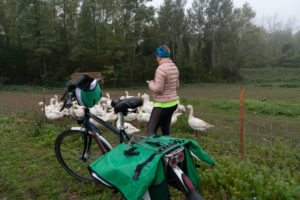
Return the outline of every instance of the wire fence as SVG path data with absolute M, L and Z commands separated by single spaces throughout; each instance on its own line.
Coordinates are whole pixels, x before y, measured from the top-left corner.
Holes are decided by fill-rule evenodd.
M 249 138 L 261 141 L 272 142 L 276 140 L 280 140 L 284 141 L 288 139 L 292 140 L 293 146 L 298 147 L 300 146 L 300 116 L 283 116 L 262 115 L 248 114 L 246 111 L 245 122 L 245 139 Z M 49 105 L 50 98 L 57 94 L 60 99 L 64 92 L 64 88 L 58 88 L 46 89 L 44 93 L 42 88 L 24 87 L 23 88 L 17 87 L 0 87 L 0 115 L 5 116 L 21 115 L 24 117 L 34 114 L 38 114 L 43 115 L 42 106 L 38 103 L 43 102 Z M 239 138 L 240 130 L 240 120 L 239 107 L 234 108 L 237 110 L 228 113 L 226 105 L 217 105 L 224 107 L 216 112 L 215 103 L 210 104 L 204 103 L 200 104 L 194 112 L 194 116 L 199 117 L 204 120 L 215 126 L 214 131 L 224 135 L 226 135 L 227 141 Z M 220 97 L 223 97 L 228 100 L 234 100 L 239 101 L 239 87 L 230 88 L 229 90 L 217 88 L 216 90 L 208 88 L 204 92 L 195 87 L 195 88 L 182 89 L 179 93 L 181 98 L 186 99 L 192 99 L 191 102 L 196 99 L 206 98 L 208 103 L 212 97 L 212 99 Z M 124 94 L 124 91 L 108 91 L 112 99 L 117 98 Z M 300 105 L 296 104 L 289 104 L 291 110 Z M 131 91 L 132 94 L 139 93 L 136 91 Z M 141 93 L 147 91 L 142 89 Z

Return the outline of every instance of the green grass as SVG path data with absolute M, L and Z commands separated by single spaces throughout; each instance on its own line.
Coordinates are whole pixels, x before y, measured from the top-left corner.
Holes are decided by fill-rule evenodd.
M 278 82 L 276 83 L 283 82 L 300 82 L 300 68 L 245 68 L 240 70 L 243 78 L 243 82 L 246 83 L 267 83 Z
M 216 162 L 216 166 L 208 167 L 203 165 L 198 169 L 202 186 L 200 192 L 208 199 L 299 199 L 299 186 L 300 180 L 299 167 L 300 153 L 299 148 L 293 148 L 295 138 L 299 140 L 299 136 L 289 137 L 282 141 L 277 139 L 271 140 L 262 140 L 254 135 L 245 137 L 246 157 L 245 161 L 240 161 L 239 144 L 239 135 L 224 129 L 227 125 L 232 124 L 235 120 L 228 119 L 226 114 L 230 115 L 237 112 L 238 102 L 234 100 L 227 101 L 221 100 L 203 100 L 183 99 L 182 103 L 186 104 L 191 103 L 194 107 L 196 116 L 203 118 L 207 121 L 213 123 L 214 116 L 206 115 L 207 111 L 216 112 L 224 112 L 217 127 L 199 135 L 196 139 L 202 147 Z M 24 121 L 21 115 L 10 118 L 6 117 L 0 117 L 0 129 L 1 143 L 0 160 L 1 164 L 0 173 L 0 198 L 20 199 L 120 199 L 120 194 L 113 194 L 111 190 L 99 185 L 82 183 L 69 176 L 60 166 L 56 159 L 54 152 L 54 141 L 59 133 L 74 124 L 73 120 L 66 119 L 58 121 L 45 121 L 38 115 Z M 172 136 L 193 139 L 192 135 L 193 131 L 187 124 L 188 114 L 180 116 L 176 125 L 171 127 Z M 104 130 L 104 135 L 116 146 L 118 142 L 115 136 Z M 273 112 L 258 114 L 266 118 L 277 114 Z M 176 191 L 172 190 L 174 199 L 180 194 Z M 255 100 L 248 102 L 255 107 Z M 293 116 L 285 115 L 279 117 L 292 118 Z M 282 103 L 275 104 L 281 109 Z M 238 133 L 238 126 L 236 126 L 237 130 L 232 130 Z M 142 134 L 146 134 L 144 128 Z M 196 112 L 200 110 L 204 112 Z
M 265 99 L 259 100 L 250 99 L 246 99 L 245 104 L 245 109 L 246 113 L 250 114 L 263 115 L 282 116 L 295 117 L 300 116 L 300 104 L 289 104 L 288 101 L 279 100 L 275 101 L 269 101 Z M 240 101 L 238 100 L 209 100 L 209 101 L 212 105 L 214 107 L 221 110 L 235 111 L 239 111 L 240 105 Z
M 281 87 L 290 88 L 299 88 L 300 87 L 300 83 L 287 83 L 285 84 L 278 85 Z
M 201 187 L 200 191 L 206 199 L 300 199 L 300 134 L 300 110 L 299 69 L 266 69 L 243 69 L 246 101 L 245 106 L 245 160 L 241 161 L 240 149 L 239 122 L 239 97 L 240 85 L 234 84 L 210 84 L 182 85 L 178 92 L 181 98 L 180 102 L 185 105 L 190 104 L 194 106 L 194 115 L 216 126 L 195 138 L 192 137 L 193 130 L 187 125 L 188 113 L 181 115 L 175 125 L 171 127 L 172 136 L 197 140 L 200 145 L 217 163 L 213 168 L 201 164 L 198 170 L 201 181 Z M 40 98 L 30 98 L 26 95 L 10 96 L 7 92 L 13 92 L 13 87 L 5 89 L 0 88 L 0 92 L 5 91 L 3 100 L 0 97 L 1 111 L 16 109 L 22 113 L 6 116 L 4 111 L 0 113 L 0 199 L 120 199 L 120 194 L 114 194 L 112 190 L 108 189 L 101 185 L 83 183 L 74 179 L 63 170 L 56 159 L 54 151 L 54 141 L 59 133 L 75 124 L 74 120 L 66 118 L 56 121 L 50 121 L 44 120 L 40 113 L 32 114 L 33 107 L 25 101 L 26 98 L 36 106 Z M 104 130 L 103 135 L 115 146 L 119 143 L 114 134 Z M 131 96 L 141 92 L 150 92 L 146 87 L 128 90 Z M 115 98 L 124 95 L 124 91 L 111 90 L 111 96 Z M 172 190 L 172 199 L 178 199 L 182 197 L 178 191 Z M 20 92 L 30 93 L 30 89 L 22 88 L 16 89 L 16 94 Z M 23 102 L 27 110 L 19 108 Z M 146 136 L 144 124 L 141 134 Z M 60 90 L 52 91 L 62 93 Z M 13 103 L 18 98 L 17 104 Z

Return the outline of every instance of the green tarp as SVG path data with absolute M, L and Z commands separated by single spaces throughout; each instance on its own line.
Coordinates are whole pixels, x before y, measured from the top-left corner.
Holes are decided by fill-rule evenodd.
M 168 144 L 172 143 L 174 144 L 171 148 L 178 146 L 185 146 L 185 158 L 187 165 L 187 174 L 196 188 L 200 189 L 200 180 L 196 169 L 190 154 L 190 152 L 196 156 L 200 161 L 212 166 L 214 165 L 214 161 L 205 153 L 196 141 L 192 140 L 186 140 L 170 137 L 160 136 L 158 137 L 150 137 L 130 146 L 127 144 L 121 144 L 94 162 L 89 167 L 90 171 L 95 172 L 99 177 L 115 187 L 123 194 L 126 199 L 133 200 L 140 200 L 149 187 L 149 186 L 158 185 L 164 181 L 164 171 L 162 157 L 170 148 L 168 148 L 154 156 L 152 160 L 143 167 L 139 175 L 137 180 L 133 179 L 137 165 L 142 163 L 148 159 L 159 147 L 146 142 L 151 142 L 163 144 Z M 124 151 L 128 150 L 133 147 L 137 147 L 133 152 L 139 152 L 139 155 L 134 155 L 130 156 L 124 154 Z

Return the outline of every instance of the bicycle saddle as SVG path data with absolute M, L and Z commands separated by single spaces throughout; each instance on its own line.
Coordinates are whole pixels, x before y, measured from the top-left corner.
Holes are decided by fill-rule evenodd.
M 116 99 L 112 100 L 111 105 L 114 109 L 115 113 L 117 113 L 122 112 L 125 116 L 127 113 L 129 108 L 133 109 L 138 107 L 142 105 L 143 105 L 142 99 L 138 97 L 134 97 L 124 100 L 118 100 Z

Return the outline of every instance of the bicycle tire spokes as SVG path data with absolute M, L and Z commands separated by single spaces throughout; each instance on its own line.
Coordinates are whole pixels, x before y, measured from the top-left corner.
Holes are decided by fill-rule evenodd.
M 94 182 L 94 179 L 90 175 L 87 169 L 87 166 L 96 160 L 103 155 L 98 146 L 96 142 L 91 142 L 93 136 L 87 135 L 85 140 L 83 136 L 86 134 L 84 131 L 72 130 L 68 130 L 61 133 L 57 138 L 55 144 L 55 150 L 56 156 L 59 162 L 67 172 L 75 178 L 82 181 Z M 86 148 L 84 148 L 84 141 L 86 141 Z M 105 143 L 103 148 L 106 148 Z

